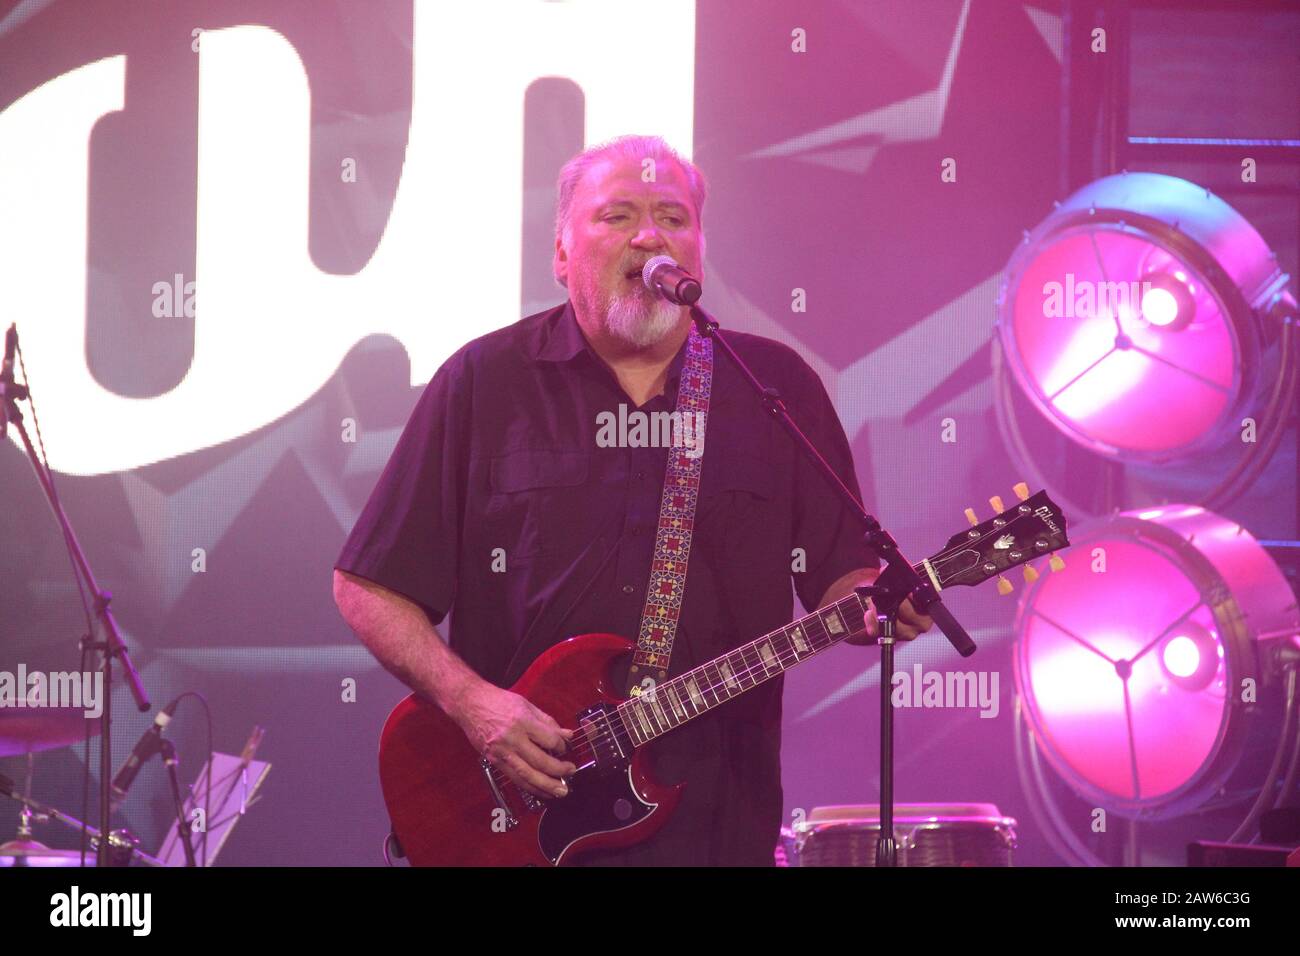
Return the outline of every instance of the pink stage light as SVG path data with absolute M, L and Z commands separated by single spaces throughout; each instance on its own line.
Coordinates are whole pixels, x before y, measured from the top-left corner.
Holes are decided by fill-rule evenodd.
M 1254 407 L 1269 379 L 1263 358 L 1273 328 L 1263 317 L 1288 282 L 1257 231 L 1226 203 L 1188 181 L 1156 174 L 1130 173 L 1099 179 L 1060 204 L 1025 240 L 1011 258 L 999 297 L 999 343 L 1020 388 L 1056 428 L 1097 455 L 1121 461 L 1163 462 L 1191 457 L 1218 447 L 1235 434 L 1233 424 Z
M 1074 537 L 1074 559 L 1059 573 L 1039 578 L 1023 595 L 1017 618 L 1016 681 L 1036 742 L 1058 774 L 1082 797 L 1126 815 L 1154 818 L 1180 813 L 1206 800 L 1238 764 L 1249 721 L 1240 691 L 1245 679 L 1259 680 L 1256 641 L 1300 630 L 1300 617 L 1291 588 L 1268 554 L 1241 527 L 1199 507 L 1177 506 L 1120 514 Z

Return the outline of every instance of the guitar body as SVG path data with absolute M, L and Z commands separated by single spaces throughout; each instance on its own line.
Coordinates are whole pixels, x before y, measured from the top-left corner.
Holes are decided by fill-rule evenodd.
M 461 728 L 437 707 L 410 695 L 394 708 L 382 731 L 379 754 L 381 786 L 394 832 L 412 866 L 475 865 L 500 866 L 561 865 L 592 849 L 623 847 L 644 840 L 660 828 L 679 802 L 682 785 L 665 787 L 653 780 L 648 752 L 640 748 L 621 761 L 579 770 L 569 779 L 570 793 L 562 798 L 544 799 L 527 796 L 498 772 L 496 789 Z M 633 643 L 610 633 L 573 637 L 545 651 L 511 689 L 554 718 L 564 728 L 578 728 L 580 716 L 594 705 L 616 706 L 623 699 L 614 677 L 616 659 L 634 651 Z

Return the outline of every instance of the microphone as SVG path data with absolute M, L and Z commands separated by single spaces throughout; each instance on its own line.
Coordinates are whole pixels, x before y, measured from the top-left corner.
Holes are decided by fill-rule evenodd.
M 676 304 L 690 306 L 700 299 L 702 292 L 702 287 L 699 281 L 683 269 L 669 256 L 661 255 L 652 258 L 645 264 L 642 274 L 643 281 L 647 288 Z
M 111 785 L 112 802 L 119 803 L 126 798 L 127 793 L 143 764 L 160 751 L 161 747 L 162 732 L 172 718 L 179 704 L 181 698 L 177 697 L 159 712 L 150 728 L 140 738 L 132 752 L 113 779 Z

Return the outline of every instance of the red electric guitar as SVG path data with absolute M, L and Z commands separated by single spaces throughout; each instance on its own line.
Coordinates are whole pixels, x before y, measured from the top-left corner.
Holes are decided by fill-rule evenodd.
M 853 594 L 661 684 L 641 696 L 622 699 L 616 672 L 621 659 L 624 670 L 635 643 L 608 633 L 572 637 L 543 653 L 511 689 L 575 733 L 565 756 L 580 768 L 568 780 L 569 794 L 561 799 L 542 799 L 517 787 L 473 750 L 460 727 L 439 708 L 410 695 L 395 707 L 384 726 L 380 744 L 380 778 L 394 833 L 412 865 L 560 865 L 591 849 L 632 845 L 652 835 L 675 809 L 682 787 L 657 784 L 649 769 L 644 745 L 866 628 L 863 599 Z M 980 524 L 968 509 L 972 527 L 951 537 L 943 549 L 915 567 L 941 586 L 974 585 L 1068 545 L 1065 518 L 1043 490 L 1031 497 L 1023 483 L 1015 487 L 1021 503 L 1002 512 L 999 498 L 990 499 L 999 515 Z M 1059 556 L 1051 557 L 1053 570 L 1063 566 Z M 1038 573 L 1027 566 L 1025 576 L 1031 581 Z

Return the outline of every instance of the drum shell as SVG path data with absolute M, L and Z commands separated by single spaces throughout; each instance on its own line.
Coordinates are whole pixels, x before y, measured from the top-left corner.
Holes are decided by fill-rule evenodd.
M 908 814 L 904 805 L 895 812 L 894 825 L 898 865 L 913 867 L 959 866 L 1012 866 L 1016 845 L 1015 820 L 997 813 L 996 808 L 986 807 L 993 812 L 976 815 L 941 813 Z M 810 818 L 782 831 L 781 851 L 789 866 L 874 866 L 880 828 L 878 812 L 849 817 L 838 813 L 827 814 L 832 818 L 818 818 L 818 810 Z M 926 810 L 940 809 L 931 805 Z

